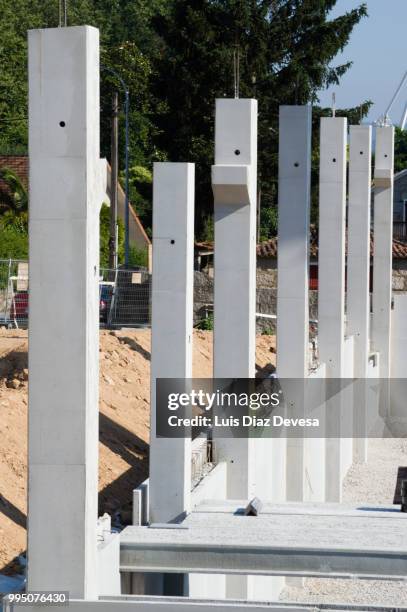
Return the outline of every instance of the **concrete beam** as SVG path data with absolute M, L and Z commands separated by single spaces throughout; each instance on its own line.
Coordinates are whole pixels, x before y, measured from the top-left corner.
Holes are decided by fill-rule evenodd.
M 191 439 L 160 439 L 155 436 L 156 415 L 161 406 L 156 405 L 156 378 L 192 378 L 193 268 L 194 228 L 194 164 L 182 163 L 155 163 L 154 168 L 153 199 L 153 246 L 151 392 L 150 476 L 149 481 L 150 522 L 167 522 L 190 509 L 191 481 Z
M 124 596 L 96 601 L 70 600 L 69 605 L 76 612 L 115 612 L 119 610 L 123 612 L 133 612 L 136 608 L 137 612 L 232 612 L 237 609 L 243 612 L 342 612 L 366 612 L 366 606 L 347 605 L 345 609 L 344 605 L 326 604 L 317 605 L 304 603 L 293 604 L 280 602 L 272 603 L 256 603 L 239 600 L 229 600 L 225 602 L 212 599 L 204 602 L 185 598 L 167 597 Z M 48 612 L 49 606 L 34 606 L 12 603 L 12 609 L 24 612 Z M 394 612 L 394 607 L 380 606 L 369 606 L 369 612 Z M 6 602 L 5 612 L 12 612 L 11 605 Z M 407 608 L 397 607 L 397 612 L 407 612 Z
M 29 393 L 28 564 L 28 591 L 39 591 L 61 589 L 69 591 L 72 597 L 90 598 L 98 595 L 97 562 L 98 433 L 99 263 L 99 211 L 103 189 L 99 156 L 99 32 L 94 27 L 82 26 L 29 31 L 29 61 L 30 251 Z
M 309 512 L 306 504 L 289 505 L 286 511 L 270 506 L 256 518 L 241 515 L 241 509 L 245 503 L 238 501 L 233 508 L 220 508 L 218 512 L 205 512 L 204 506 L 201 511 L 191 513 L 180 525 L 173 529 L 137 527 L 127 527 L 121 534 L 121 571 L 172 572 L 203 572 L 229 574 L 345 577 L 366 577 L 378 579 L 396 579 L 407 576 L 407 553 L 402 544 L 407 537 L 407 525 L 401 512 L 390 512 L 387 506 L 369 513 L 356 507 L 343 509 L 340 504 L 330 506 L 330 512 L 325 513 L 325 504 L 312 504 Z M 372 542 L 372 532 L 376 536 Z

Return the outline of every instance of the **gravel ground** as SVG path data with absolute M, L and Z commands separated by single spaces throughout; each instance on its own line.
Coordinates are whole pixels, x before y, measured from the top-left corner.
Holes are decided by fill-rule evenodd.
M 343 502 L 378 504 L 392 504 L 398 466 L 407 466 L 407 440 L 393 439 L 371 439 L 369 443 L 368 464 L 354 464 L 349 471 L 344 483 Z M 286 602 L 321 603 L 400 606 L 407 604 L 407 583 L 400 581 L 347 580 L 333 579 L 306 579 L 303 588 L 291 587 L 285 588 L 281 596 L 281 600 Z

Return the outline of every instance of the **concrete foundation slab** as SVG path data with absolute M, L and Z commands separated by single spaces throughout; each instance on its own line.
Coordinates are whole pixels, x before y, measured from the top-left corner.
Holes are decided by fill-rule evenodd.
M 232 612 L 237 609 L 243 612 L 339 612 L 345 611 L 350 612 L 394 612 L 394 607 L 378 606 L 330 605 L 300 604 L 292 604 L 279 602 L 271 603 L 257 603 L 239 600 L 232 600 L 225 602 L 211 599 L 204 601 L 172 597 L 154 597 L 124 596 L 120 598 L 113 598 L 96 601 L 71 600 L 68 605 L 76 612 L 114 612 L 118 610 L 122 612 L 213 612 Z M 13 610 L 21 610 L 27 612 L 47 612 L 49 606 L 32 606 L 25 604 L 13 604 Z M 397 612 L 407 612 L 407 608 L 397 608 Z M 11 606 L 6 604 L 5 612 L 11 612 Z

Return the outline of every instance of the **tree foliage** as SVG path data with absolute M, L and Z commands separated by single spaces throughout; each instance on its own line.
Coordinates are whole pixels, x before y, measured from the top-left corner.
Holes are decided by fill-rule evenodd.
M 212 206 L 210 167 L 213 160 L 214 98 L 234 95 L 233 58 L 238 55 L 240 64 L 240 97 L 256 97 L 259 101 L 259 187 L 262 199 L 261 234 L 264 239 L 276 232 L 278 120 L 279 104 L 318 104 L 317 91 L 339 82 L 351 63 L 335 64 L 335 57 L 346 45 L 354 28 L 366 14 L 366 5 L 362 4 L 334 19 L 329 15 L 338 0 L 71 0 L 68 4 L 68 25 L 90 24 L 100 28 L 101 38 L 101 154 L 110 159 L 110 121 L 112 92 L 118 90 L 120 97 L 120 171 L 124 165 L 124 95 L 120 77 L 128 86 L 130 103 L 130 132 L 131 198 L 147 229 L 151 226 L 151 182 L 141 177 L 151 176 L 152 163 L 157 160 L 186 161 L 196 162 L 197 234 L 210 234 Z M 27 147 L 27 53 L 26 30 L 33 28 L 58 26 L 58 0 L 0 0 L 0 126 L 0 151 L 17 152 Z M 347 109 L 357 123 L 367 111 L 369 103 L 365 102 L 355 109 Z M 317 118 L 328 110 L 316 108 L 314 114 L 314 143 L 318 138 Z M 312 158 L 317 164 L 317 150 Z
M 339 81 L 351 64 L 331 65 L 335 57 L 346 45 L 354 27 L 367 14 L 365 3 L 335 19 L 328 17 L 337 0 L 173 0 L 171 10 L 154 21 L 161 40 L 160 52 L 154 62 L 156 77 L 153 84 L 155 95 L 162 103 L 154 118 L 160 132 L 158 143 L 172 161 L 190 160 L 197 163 L 198 230 L 211 209 L 211 193 L 209 187 L 209 167 L 212 161 L 214 113 L 214 98 L 234 95 L 233 56 L 238 52 L 240 59 L 240 97 L 257 97 L 259 101 L 259 170 L 263 212 L 276 204 L 278 129 L 278 109 L 280 104 L 298 104 L 317 103 L 317 92 Z
M 0 185 L 0 213 L 10 211 L 16 214 L 26 213 L 28 209 L 28 193 L 25 186 L 15 172 L 7 168 L 0 168 L 0 179 L 2 182 Z
M 396 127 L 395 134 L 395 172 L 399 172 L 407 168 L 407 131 Z

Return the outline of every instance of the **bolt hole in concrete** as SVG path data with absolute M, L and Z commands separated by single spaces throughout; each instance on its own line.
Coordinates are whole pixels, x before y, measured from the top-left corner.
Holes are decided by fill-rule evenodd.
M 65 121 L 60 121 L 59 125 L 61 126 L 59 127 L 65 127 L 66 124 Z
M 240 151 L 241 150 L 237 149 L 234 151 L 235 155 L 238 155 L 236 156 L 240 155 Z
M 170 242 L 172 243 L 170 244 L 175 244 L 175 240 L 172 239 Z
M 297 162 L 295 163 L 294 164 L 295 167 L 299 167 L 299 163 Z
M 363 155 L 363 151 L 360 151 L 360 155 Z
M 336 162 L 336 158 L 333 158 L 332 162 L 333 161 L 334 164 Z

